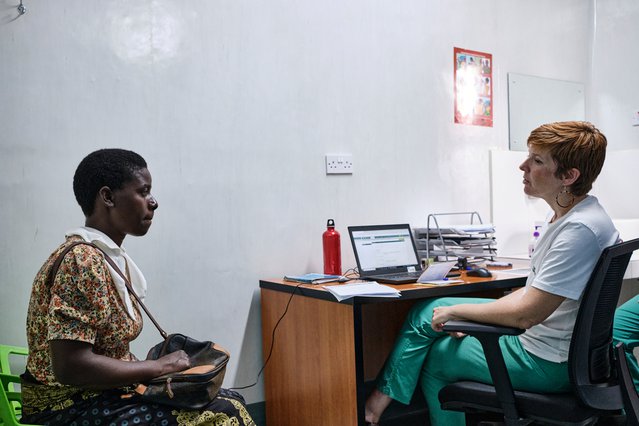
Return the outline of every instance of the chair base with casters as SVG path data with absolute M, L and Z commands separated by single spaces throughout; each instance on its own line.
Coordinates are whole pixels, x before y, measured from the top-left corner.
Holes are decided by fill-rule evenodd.
M 612 325 L 623 278 L 632 253 L 639 248 L 639 238 L 606 248 L 602 253 L 585 288 L 574 328 L 569 351 L 568 370 L 573 391 L 566 393 L 537 393 L 513 390 L 498 342 L 501 335 L 519 335 L 526 330 L 464 321 L 449 321 L 444 326 L 444 332 L 459 331 L 478 338 L 484 351 L 494 386 L 468 381 L 460 381 L 444 387 L 438 395 L 443 409 L 469 413 L 486 412 L 503 413 L 503 420 L 506 425 L 526 425 L 535 422 L 552 425 L 591 425 L 604 418 L 617 419 L 623 415 L 623 403 L 620 386 L 615 373 L 612 339 Z M 606 421 L 606 424 L 615 424 L 617 420 Z

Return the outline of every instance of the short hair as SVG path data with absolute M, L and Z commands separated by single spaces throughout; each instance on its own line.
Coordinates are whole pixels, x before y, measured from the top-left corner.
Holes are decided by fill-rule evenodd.
M 557 165 L 556 177 L 561 178 L 569 169 L 574 168 L 579 170 L 580 176 L 570 187 L 570 192 L 576 196 L 586 195 L 590 190 L 593 183 L 601 171 L 605 160 L 607 141 L 606 137 L 592 123 L 581 121 L 568 121 L 545 124 L 532 131 L 528 139 L 528 144 L 547 150 Z
M 128 150 L 111 148 L 97 150 L 87 155 L 80 163 L 75 172 L 73 180 L 73 188 L 75 197 L 83 212 L 87 217 L 93 214 L 96 196 L 101 188 L 106 186 L 113 190 L 121 189 L 127 183 L 133 180 L 135 172 L 148 167 L 146 161 L 138 154 Z

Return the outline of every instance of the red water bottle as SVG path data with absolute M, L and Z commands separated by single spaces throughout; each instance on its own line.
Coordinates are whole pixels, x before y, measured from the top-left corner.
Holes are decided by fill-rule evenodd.
M 322 238 L 323 242 L 324 268 L 324 274 L 337 275 L 341 275 L 341 255 L 340 234 L 335 229 L 334 219 L 329 219 L 327 222 L 327 229 L 323 234 Z

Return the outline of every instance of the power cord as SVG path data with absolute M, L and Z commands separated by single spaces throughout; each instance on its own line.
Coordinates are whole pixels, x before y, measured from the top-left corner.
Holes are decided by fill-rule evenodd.
M 350 280 L 351 279 L 355 279 L 359 278 L 359 272 L 357 267 L 353 268 L 351 268 L 345 271 L 342 275 Z M 350 275 L 356 275 L 354 276 L 348 276 Z
M 255 382 L 249 385 L 238 387 L 233 387 L 228 390 L 240 390 L 249 388 L 255 386 L 259 382 L 259 378 L 263 372 L 269 361 L 271 357 L 273 351 L 276 331 L 280 323 L 286 314 L 289 308 L 289 306 L 293 297 L 299 288 L 303 283 L 298 283 L 295 287 L 289 298 L 284 311 L 276 323 L 273 329 L 272 334 L 271 342 L 267 358 L 258 373 Z
M 257 375 L 255 382 L 249 385 L 238 387 L 234 387 L 228 389 L 230 390 L 241 390 L 249 388 L 255 386 L 259 382 L 259 378 L 263 372 L 269 361 L 271 357 L 273 351 L 275 339 L 276 331 L 280 323 L 288 312 L 289 306 L 291 302 L 293 297 L 303 283 L 298 283 L 295 287 L 288 300 L 284 311 L 276 323 L 273 329 L 272 333 L 271 342 L 268 355 L 263 365 L 260 369 Z M 359 275 L 358 268 L 350 268 L 341 275 L 345 277 L 349 279 L 356 279 Z M 356 273 L 357 277 L 350 277 L 349 274 L 352 275 Z

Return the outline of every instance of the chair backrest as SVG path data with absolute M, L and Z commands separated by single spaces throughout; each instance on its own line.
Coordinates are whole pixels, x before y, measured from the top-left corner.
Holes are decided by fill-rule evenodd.
M 28 355 L 28 349 L 24 347 L 13 346 L 9 345 L 4 345 L 0 344 L 0 373 L 9 374 L 17 374 L 11 371 L 11 356 L 15 355 L 25 357 Z
M 639 238 L 607 247 L 602 253 L 583 294 L 571 341 L 569 356 L 569 371 L 570 379 L 576 393 L 585 404 L 596 409 L 609 410 L 621 409 L 623 405 L 620 389 L 613 368 L 612 326 L 624 275 L 633 252 L 639 248 Z

